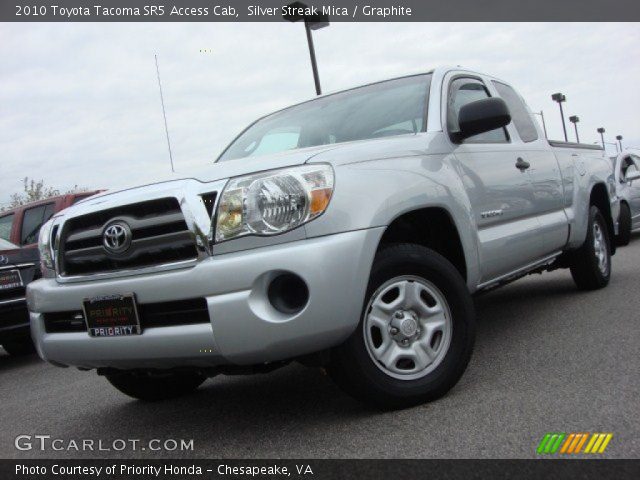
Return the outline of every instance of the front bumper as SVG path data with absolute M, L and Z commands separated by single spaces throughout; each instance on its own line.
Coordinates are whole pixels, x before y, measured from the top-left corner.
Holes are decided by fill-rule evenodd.
M 210 257 L 187 269 L 112 279 L 62 284 L 53 279 L 41 279 L 28 285 L 27 297 L 31 318 L 31 330 L 38 352 L 43 359 L 58 365 L 92 368 L 103 367 L 126 368 L 165 368 L 190 366 L 205 367 L 227 364 L 249 365 L 287 359 L 336 345 L 348 337 L 358 323 L 372 263 L 383 228 L 374 228 L 320 237 L 246 251 Z M 145 329 L 141 335 L 123 337 L 95 338 L 84 332 L 46 333 L 43 314 L 80 309 L 84 298 L 134 292 L 140 304 L 162 302 L 202 297 L 207 301 L 210 323 Z M 281 272 L 295 273 L 306 282 L 310 298 L 302 311 L 292 315 L 282 314 L 272 307 L 267 298 L 267 287 L 271 279 Z

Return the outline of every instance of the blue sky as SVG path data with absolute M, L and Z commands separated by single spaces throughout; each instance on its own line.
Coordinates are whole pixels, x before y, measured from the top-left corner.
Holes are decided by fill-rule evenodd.
M 46 184 L 63 190 L 78 185 L 90 188 L 112 188 L 151 181 L 170 171 L 153 54 L 159 58 L 175 164 L 179 173 L 206 166 L 243 127 L 259 116 L 314 95 L 303 26 L 289 23 L 231 24 L 142 23 L 0 24 L 0 145 L 2 172 L 0 176 L 0 205 L 8 201 L 10 194 L 20 189 L 23 176 L 46 180 Z M 605 126 L 609 142 L 622 133 L 625 145 L 640 147 L 640 90 L 637 86 L 640 75 L 640 29 L 637 24 L 525 23 L 476 24 L 472 23 L 336 23 L 314 34 L 323 89 L 331 91 L 386 78 L 424 71 L 440 65 L 458 65 L 489 73 L 511 82 L 525 97 L 533 110 L 544 110 L 551 138 L 562 138 L 558 107 L 550 99 L 550 94 L 559 90 L 567 95 L 566 116 L 578 114 L 581 140 L 590 143 L 600 140 L 595 128 Z

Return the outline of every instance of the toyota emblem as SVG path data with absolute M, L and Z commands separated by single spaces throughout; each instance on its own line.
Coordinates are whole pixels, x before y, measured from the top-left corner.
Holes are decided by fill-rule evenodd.
M 8 257 L 4 255 L 0 255 L 0 265 L 7 265 L 9 263 L 9 259 Z
M 103 235 L 103 245 L 108 253 L 117 254 L 125 252 L 130 247 L 132 240 L 132 235 L 131 230 L 128 224 L 122 221 L 118 221 L 108 225 L 105 229 Z

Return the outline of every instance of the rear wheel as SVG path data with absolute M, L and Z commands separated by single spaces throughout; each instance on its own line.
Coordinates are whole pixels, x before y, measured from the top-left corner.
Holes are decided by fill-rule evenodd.
M 329 372 L 338 385 L 357 399 L 384 408 L 403 408 L 439 398 L 449 391 L 457 382 L 467 366 L 473 347 L 475 327 L 473 303 L 465 283 L 456 268 L 438 253 L 421 246 L 410 244 L 396 244 L 379 251 L 373 266 L 360 325 L 347 341 L 333 352 Z
M 1 346 L 12 356 L 22 356 L 31 354 L 35 352 L 35 348 L 31 339 L 29 337 L 28 339 L 5 341 Z
M 603 215 L 596 206 L 590 206 L 589 220 L 586 240 L 580 249 L 576 250 L 573 254 L 572 262 L 570 268 L 573 279 L 580 290 L 593 290 L 602 288 L 609 284 L 611 269 L 611 255 L 610 240 L 607 225 Z
M 619 233 L 617 237 L 617 244 L 620 246 L 625 246 L 630 243 L 631 235 L 631 223 L 632 225 L 631 212 L 629 206 L 625 203 L 621 203 L 620 207 L 619 226 Z
M 196 390 L 206 379 L 206 377 L 193 373 L 182 373 L 152 374 L 123 372 L 123 373 L 112 374 L 106 375 L 107 380 L 117 389 L 121 392 L 133 398 L 146 401 L 155 401 L 178 397 Z

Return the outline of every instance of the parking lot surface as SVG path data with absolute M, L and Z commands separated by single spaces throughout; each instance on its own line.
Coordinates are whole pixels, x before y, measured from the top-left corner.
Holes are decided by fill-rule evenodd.
M 94 373 L 53 367 L 35 357 L 13 358 L 0 351 L 0 458 L 166 457 L 257 458 L 503 458 L 535 457 L 538 443 L 546 432 L 612 432 L 614 437 L 603 456 L 609 458 L 640 458 L 640 235 L 635 235 L 630 246 L 620 249 L 614 258 L 612 284 L 602 291 L 584 293 L 577 291 L 567 270 L 532 276 L 477 298 L 478 331 L 476 348 L 468 369 L 458 385 L 442 400 L 402 411 L 380 412 L 366 407 L 342 393 L 321 370 L 292 365 L 267 375 L 216 378 L 208 380 L 195 395 L 159 403 L 140 403 L 123 396 Z M 48 435 L 66 441 L 103 440 L 103 447 L 112 445 L 115 439 L 136 439 L 146 446 L 151 439 L 193 439 L 193 451 L 63 451 L 16 450 L 13 440 L 21 435 Z

